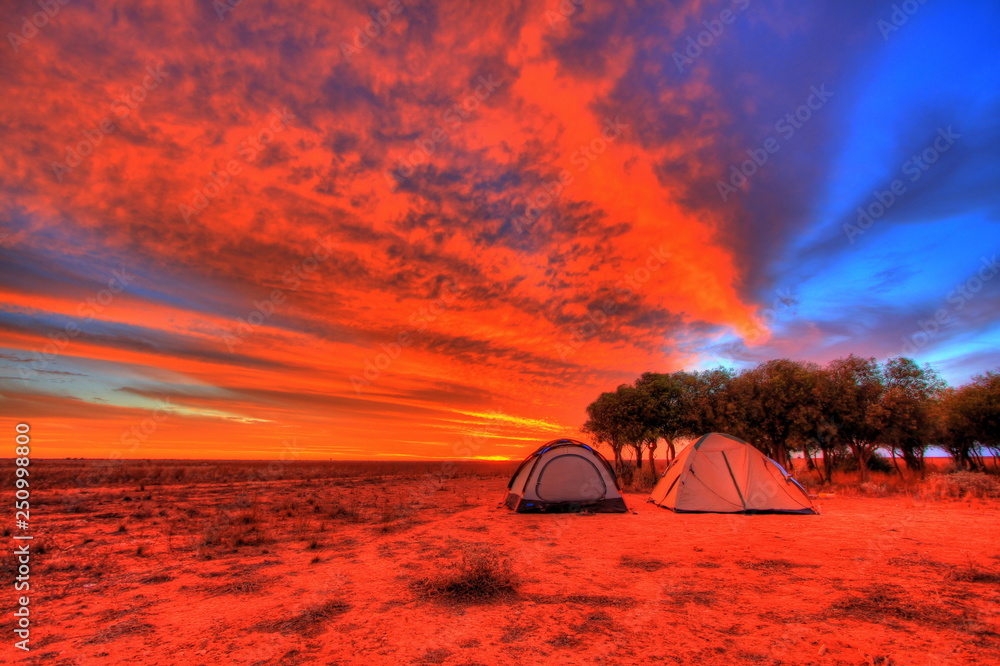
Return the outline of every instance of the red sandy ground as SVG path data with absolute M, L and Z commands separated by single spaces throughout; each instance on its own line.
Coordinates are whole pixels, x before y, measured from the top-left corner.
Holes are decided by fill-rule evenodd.
M 446 480 L 440 490 L 423 488 L 419 476 L 341 479 L 109 488 L 83 491 L 45 491 L 38 498 L 39 548 L 32 573 L 32 650 L 25 658 L 9 644 L 0 649 L 3 663 L 72 664 L 640 664 L 931 664 L 1000 663 L 998 501 L 918 503 L 904 497 L 823 499 L 821 516 L 678 515 L 646 503 L 644 495 L 627 494 L 631 515 L 518 515 L 498 506 L 507 479 L 477 476 Z M 523 581 L 515 596 L 476 605 L 421 595 L 413 582 L 448 571 L 468 543 L 511 555 Z M 404 505 L 415 499 L 423 505 L 409 512 Z

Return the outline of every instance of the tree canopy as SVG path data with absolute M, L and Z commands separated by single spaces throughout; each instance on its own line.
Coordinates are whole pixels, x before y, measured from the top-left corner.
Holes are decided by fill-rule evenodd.
M 830 481 L 834 460 L 853 459 L 863 482 L 879 449 L 888 453 L 898 468 L 897 455 L 903 459 L 908 469 L 923 471 L 925 451 L 935 445 L 949 452 L 962 469 L 983 468 L 982 451 L 986 449 L 1000 455 L 1000 371 L 985 373 L 960 388 L 949 388 L 933 368 L 902 357 L 884 361 L 852 355 L 832 361 L 825 366 L 787 359 L 771 360 L 740 372 L 719 368 L 705 371 L 645 372 L 631 384 L 620 385 L 615 391 L 603 393 L 587 407 L 588 418 L 582 429 L 612 449 L 618 469 L 629 463 L 641 468 L 646 454 L 651 468 L 661 441 L 668 461 L 678 454 L 678 441 L 716 431 L 730 433 L 748 441 L 785 466 L 795 454 L 801 454 L 812 468 L 815 456 L 822 457 L 822 476 Z

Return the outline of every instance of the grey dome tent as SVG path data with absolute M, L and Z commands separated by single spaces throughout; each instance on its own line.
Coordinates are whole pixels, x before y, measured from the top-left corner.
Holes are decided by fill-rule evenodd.
M 576 512 L 585 510 L 596 512 L 628 512 L 613 470 L 605 458 L 590 446 L 571 439 L 558 439 L 547 443 L 526 458 L 514 473 L 508 485 L 507 506 L 516 512 Z
M 816 510 L 803 487 L 777 463 L 743 440 L 726 434 L 712 433 L 702 437 L 694 444 L 686 448 L 671 462 L 652 492 L 649 501 L 676 512 L 817 514 Z

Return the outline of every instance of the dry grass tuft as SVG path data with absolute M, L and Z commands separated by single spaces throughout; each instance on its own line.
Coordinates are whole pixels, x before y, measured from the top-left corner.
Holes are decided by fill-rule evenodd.
M 514 572 L 513 559 L 496 551 L 481 547 L 467 547 L 463 549 L 461 559 L 451 570 L 439 577 L 420 580 L 415 583 L 415 589 L 425 597 L 444 597 L 456 601 L 469 603 L 484 602 L 515 595 L 520 583 L 519 576 Z
M 326 623 L 351 609 L 350 605 L 343 601 L 334 599 L 310 607 L 305 610 L 286 619 L 266 620 L 251 627 L 257 631 L 287 634 L 296 634 L 309 638 L 317 636 L 322 633 L 325 628 Z
M 797 567 L 805 566 L 782 558 L 774 558 L 772 559 L 755 559 L 741 560 L 736 563 L 739 567 L 751 570 L 777 572 L 782 572 Z
M 216 519 L 204 527 L 195 545 L 201 556 L 210 559 L 214 551 L 227 549 L 234 551 L 242 547 L 259 547 L 273 542 L 274 538 L 266 523 L 261 520 L 261 512 L 257 498 L 242 499 L 236 504 L 235 509 L 217 514 Z
M 712 589 L 696 589 L 687 584 L 675 587 L 664 587 L 663 592 L 667 596 L 676 604 L 682 604 L 689 603 L 704 606 L 712 606 L 717 603 L 718 597 L 716 590 Z
M 621 559 L 621 567 L 635 571 L 642 571 L 651 572 L 661 570 L 668 565 L 662 561 L 654 558 L 640 558 L 624 555 Z
M 965 582 L 970 582 L 1000 584 L 1000 572 L 981 567 L 970 558 L 965 566 L 954 566 L 950 568 L 945 577 L 950 580 Z
M 846 615 L 863 620 L 879 621 L 888 618 L 895 618 L 914 621 L 920 618 L 921 614 L 917 606 L 901 597 L 896 588 L 884 585 L 875 585 L 871 589 L 853 592 L 846 597 L 832 606 L 834 610 Z
M 885 623 L 892 620 L 903 620 L 925 624 L 938 625 L 953 624 L 960 619 L 942 607 L 918 603 L 906 598 L 906 591 L 897 586 L 878 584 L 867 589 L 853 592 L 831 607 L 834 612 L 859 620 L 869 622 Z
M 114 641 L 124 636 L 152 633 L 155 629 L 150 623 L 142 622 L 133 617 L 118 623 L 102 629 L 86 642 L 91 643 L 105 643 Z
M 980 472 L 956 472 L 949 474 L 932 474 L 924 482 L 919 491 L 920 498 L 928 500 L 975 499 L 1000 498 L 1000 477 Z
M 237 595 L 258 593 L 264 587 L 265 581 L 257 578 L 245 578 L 227 583 L 217 588 L 215 592 L 221 594 L 232 594 Z
M 647 465 L 641 469 L 631 466 L 626 466 L 619 472 L 618 479 L 621 490 L 625 492 L 648 493 L 652 491 L 660 477 L 659 473 L 654 469 L 650 469 Z

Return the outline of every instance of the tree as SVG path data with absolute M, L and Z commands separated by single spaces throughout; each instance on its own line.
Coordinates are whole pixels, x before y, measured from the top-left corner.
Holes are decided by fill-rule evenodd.
M 721 367 L 711 370 L 690 372 L 680 371 L 673 373 L 676 381 L 682 386 L 681 413 L 676 436 L 697 437 L 715 431 L 725 432 L 729 430 L 730 410 L 728 388 L 734 376 L 732 371 Z
M 632 384 L 623 384 L 612 392 L 603 393 L 587 407 L 588 420 L 582 429 L 612 448 L 618 472 L 623 470 L 625 448 L 634 450 L 635 465 L 641 469 L 645 452 L 653 470 L 659 439 L 665 440 L 671 460 L 676 455 L 676 440 L 717 431 L 739 435 L 787 466 L 792 451 L 803 450 L 811 470 L 815 467 L 813 451 L 822 452 L 822 477 L 830 483 L 837 458 L 853 454 L 863 483 L 869 479 L 869 464 L 880 446 L 890 450 L 895 464 L 897 451 L 910 469 L 923 471 L 926 446 L 937 441 L 953 455 L 959 468 L 978 469 L 983 467 L 981 451 L 984 446 L 1000 456 L 1000 369 L 973 378 L 970 384 L 951 390 L 930 366 L 919 366 L 909 358 L 893 358 L 880 365 L 875 359 L 852 355 L 832 361 L 825 367 L 783 358 L 767 361 L 737 375 L 724 368 L 698 372 L 645 373 Z
M 659 438 L 664 440 L 669 452 L 669 460 L 676 456 L 675 440 L 684 434 L 684 386 L 677 374 L 666 374 L 647 372 L 637 379 L 635 387 L 646 396 L 643 417 L 645 426 L 650 467 L 655 470 L 655 452 Z
M 621 470 L 622 450 L 625 444 L 622 434 L 622 426 L 619 414 L 618 395 L 614 392 L 606 392 L 599 395 L 597 399 L 586 407 L 588 419 L 582 427 L 582 431 L 591 434 L 597 443 L 607 444 L 612 450 L 616 472 Z
M 626 445 L 633 449 L 635 456 L 635 466 L 641 470 L 643 462 L 643 451 L 652 437 L 655 442 L 656 437 L 651 432 L 649 426 L 650 399 L 647 392 L 627 384 L 618 387 L 616 392 L 619 408 L 617 412 L 621 421 L 621 432 Z
M 641 467 L 641 457 L 642 447 L 646 438 L 645 424 L 643 423 L 644 397 L 641 392 L 628 384 L 618 386 L 615 392 L 603 393 L 587 407 L 588 419 L 581 430 L 594 436 L 596 442 L 608 444 L 613 452 L 616 470 L 620 472 L 624 465 L 623 451 L 627 445 L 637 451 L 637 465 Z
M 827 368 L 831 386 L 829 409 L 836 429 L 832 439 L 849 447 L 857 461 L 861 482 L 867 482 L 870 478 L 868 465 L 877 448 L 880 431 L 879 406 L 885 387 L 879 365 L 874 358 L 863 358 L 853 355 L 831 361 Z
M 939 396 L 946 386 L 937 373 L 928 365 L 920 367 L 913 360 L 901 357 L 891 359 L 885 363 L 882 373 L 885 389 L 878 406 L 874 411 L 873 417 L 880 432 L 879 443 L 889 450 L 895 463 L 897 450 L 903 458 L 907 468 L 924 472 L 924 454 L 934 435 L 934 417 L 933 410 L 934 400 Z
M 935 416 L 941 436 L 942 445 L 953 457 L 957 466 L 962 469 L 974 470 L 985 468 L 981 454 L 981 447 L 985 446 L 995 453 L 1000 453 L 1000 372 L 993 371 L 974 377 L 970 383 L 958 388 L 944 391 L 935 405 Z
M 949 388 L 944 391 L 934 405 L 934 414 L 941 445 L 953 458 L 957 467 L 964 470 L 974 470 L 978 468 L 978 447 L 976 439 L 972 433 L 971 396 L 968 384 L 957 389 Z
M 968 409 L 968 417 L 973 437 L 994 454 L 994 463 L 1000 454 L 1000 370 L 996 370 L 974 377 L 969 388 L 970 395 Z
M 784 359 L 776 359 L 761 364 L 738 375 L 730 384 L 731 413 L 739 414 L 734 429 L 745 439 L 764 449 L 768 456 L 790 468 L 790 450 L 807 439 L 815 423 L 822 417 L 822 408 L 817 365 Z
M 825 482 L 831 483 L 836 460 L 844 454 L 846 446 L 836 438 L 838 429 L 834 420 L 833 406 L 836 390 L 832 374 L 828 368 L 816 367 L 810 369 L 814 377 L 814 390 L 817 402 L 818 414 L 815 420 L 810 423 L 803 434 L 802 446 L 807 455 L 810 449 L 818 449 L 822 457 L 822 477 Z

